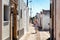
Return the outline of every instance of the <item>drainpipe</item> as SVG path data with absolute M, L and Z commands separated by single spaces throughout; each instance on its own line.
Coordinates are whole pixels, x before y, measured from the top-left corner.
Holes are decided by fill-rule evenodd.
M 28 0 L 27 1 L 27 8 L 28 6 Z

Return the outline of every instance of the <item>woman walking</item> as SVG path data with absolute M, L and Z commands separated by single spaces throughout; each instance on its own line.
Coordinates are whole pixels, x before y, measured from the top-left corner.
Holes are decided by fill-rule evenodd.
M 38 29 L 38 21 L 35 17 L 34 21 L 35 33 L 37 33 Z

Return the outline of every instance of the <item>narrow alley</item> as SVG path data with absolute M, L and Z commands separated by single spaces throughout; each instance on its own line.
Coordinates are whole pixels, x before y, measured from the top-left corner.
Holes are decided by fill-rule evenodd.
M 0 0 L 0 40 L 60 40 L 60 0 Z
M 59 15 L 60 11 L 59 12 L 60 9 L 60 3 L 59 5 L 60 1 L 60 0 L 0 0 L 0 40 L 60 40 L 60 13 Z

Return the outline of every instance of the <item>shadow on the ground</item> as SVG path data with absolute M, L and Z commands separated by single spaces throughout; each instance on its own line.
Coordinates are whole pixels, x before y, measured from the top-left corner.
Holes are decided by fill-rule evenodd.
M 43 29 L 39 27 L 38 30 L 39 31 L 50 31 L 45 29 L 43 30 L 41 30 Z
M 30 33 L 33 34 L 37 34 L 35 33 Z
M 50 38 L 46 39 L 49 40 L 50 40 Z

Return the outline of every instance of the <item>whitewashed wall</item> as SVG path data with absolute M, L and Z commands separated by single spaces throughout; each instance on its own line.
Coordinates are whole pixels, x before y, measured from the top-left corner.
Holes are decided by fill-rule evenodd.
M 24 17 L 23 16 L 25 11 L 24 8 L 25 10 L 24 6 L 25 8 L 24 4 L 25 5 L 23 1 L 24 0 L 20 0 L 20 9 L 18 10 L 22 10 L 22 18 L 20 20 L 20 29 L 21 31 L 24 27 L 23 24 L 24 26 L 23 21 Z M 20 13 L 21 13 L 21 12 L 20 11 Z M 21 16 L 21 15 L 20 14 L 20 16 Z
M 2 24 L 2 40 L 4 40 L 9 37 L 10 33 L 9 35 L 10 32 L 10 30 L 9 27 L 10 29 L 9 21 L 4 21 L 4 5 L 9 6 L 9 0 L 2 0 L 2 15 L 3 13 L 2 17 L 3 15 L 2 21 L 3 19 Z M 7 11 L 8 13 L 10 12 L 8 11 Z M 9 10 L 9 9 L 8 8 L 8 10 Z M 6 24 L 7 24 L 7 25 L 6 26 Z
M 9 0 L 4 0 L 2 1 L 4 5 L 9 5 Z
M 29 23 L 29 19 L 28 8 L 24 2 L 23 0 L 20 0 L 20 9 L 19 10 L 23 9 L 22 10 L 22 18 L 20 20 L 20 29 L 21 31 L 24 27 L 24 33 L 28 32 L 27 31 L 28 23 Z
M 49 27 L 48 23 L 50 23 L 50 19 L 49 15 L 44 15 L 43 13 L 42 20 L 42 29 L 44 30 L 45 29 L 49 29 Z

